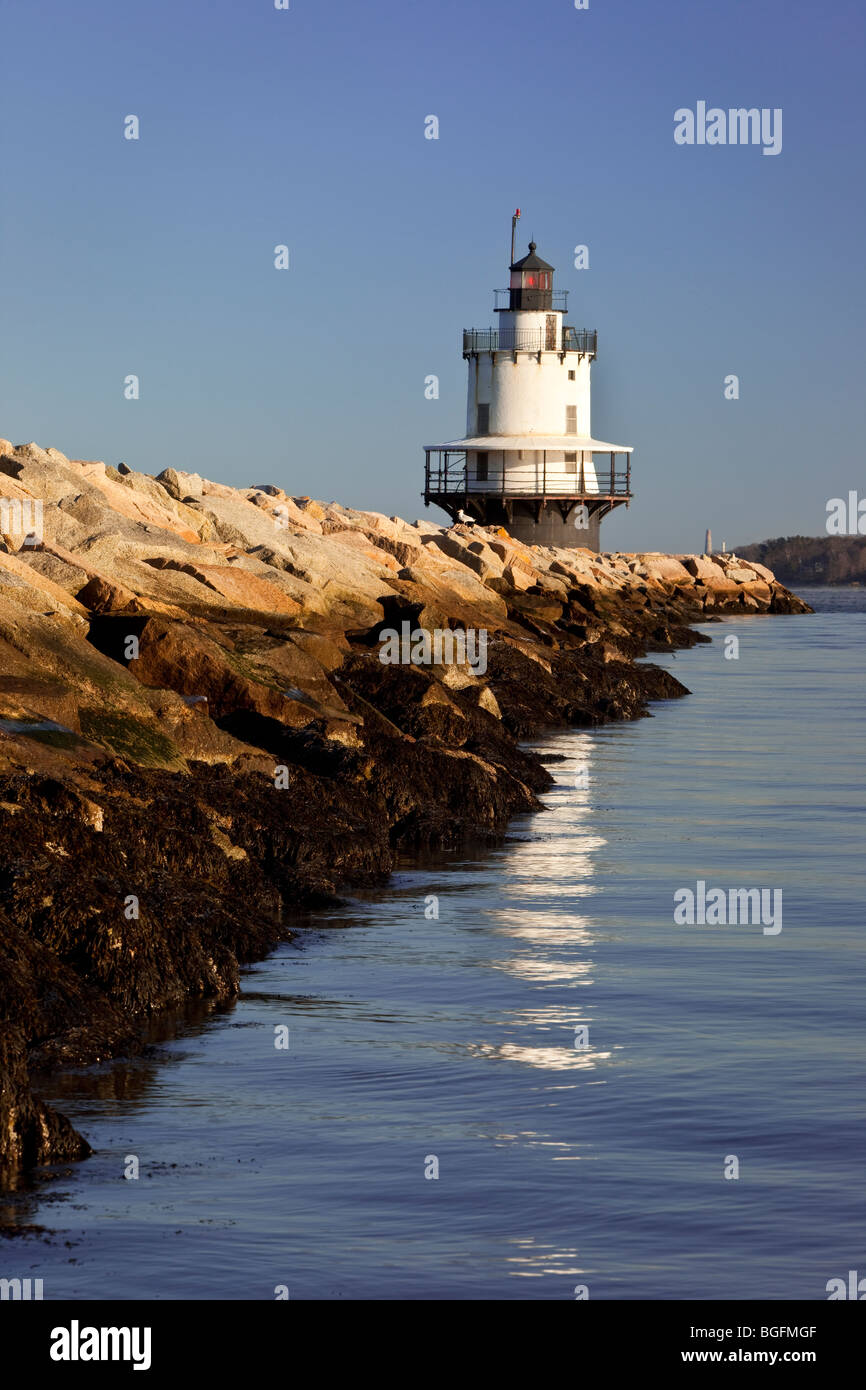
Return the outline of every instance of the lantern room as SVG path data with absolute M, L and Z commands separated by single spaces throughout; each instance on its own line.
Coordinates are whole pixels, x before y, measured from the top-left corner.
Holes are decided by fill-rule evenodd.
M 529 242 L 529 255 L 513 263 L 510 268 L 509 299 L 508 310 L 551 310 L 553 306 L 553 267 L 536 254 L 536 242 Z

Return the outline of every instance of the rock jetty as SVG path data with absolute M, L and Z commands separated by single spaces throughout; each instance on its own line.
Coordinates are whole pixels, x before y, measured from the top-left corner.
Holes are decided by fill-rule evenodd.
M 640 717 L 650 701 L 687 694 L 675 677 L 636 658 L 703 640 L 689 625 L 724 615 L 809 612 L 764 566 L 730 557 L 613 554 L 526 547 L 500 531 L 400 519 L 288 494 L 272 482 L 238 490 L 171 467 L 154 476 L 0 439 L 0 1172 L 10 1183 L 25 1166 L 86 1156 L 86 1140 L 37 1097 L 46 1072 L 137 1050 L 149 1016 L 198 1000 L 229 1001 L 238 991 L 239 969 L 290 936 L 293 913 L 323 904 L 344 888 L 385 882 L 399 852 L 496 840 L 513 814 L 533 810 L 551 778 L 521 741 L 545 728 Z M 484 634 L 484 660 L 443 660 L 381 660 L 384 632 L 398 633 L 405 658 L 416 634 Z

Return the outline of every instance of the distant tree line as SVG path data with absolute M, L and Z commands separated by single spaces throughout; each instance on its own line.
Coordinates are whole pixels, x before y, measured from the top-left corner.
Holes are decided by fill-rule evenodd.
M 826 536 L 820 537 L 793 536 L 778 538 L 736 548 L 735 553 L 744 560 L 753 560 L 770 568 L 779 580 L 786 585 L 840 585 L 866 582 L 866 537 L 855 536 L 847 537 Z

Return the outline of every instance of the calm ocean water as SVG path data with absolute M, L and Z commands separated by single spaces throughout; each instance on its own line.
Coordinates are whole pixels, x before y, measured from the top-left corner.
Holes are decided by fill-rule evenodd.
M 0 1244 L 1 1274 L 44 1278 L 44 1298 L 272 1298 L 279 1284 L 293 1297 L 570 1299 L 582 1283 L 592 1299 L 826 1299 L 826 1280 L 866 1266 L 863 1179 L 864 833 L 866 590 L 809 593 L 815 616 L 741 619 L 707 627 L 715 642 L 662 660 L 694 692 L 637 723 L 555 734 L 536 746 L 561 758 L 545 812 L 516 822 L 499 850 L 404 867 L 385 892 L 328 913 L 245 977 L 243 996 L 233 1009 L 188 1023 L 152 1057 L 58 1081 L 51 1095 L 93 1143 L 96 1155 L 43 1181 L 12 1217 L 52 1232 Z M 676 926 L 672 895 L 700 879 L 711 886 L 782 889 L 783 931 L 770 937 L 758 925 Z M 739 659 L 724 659 L 724 636 L 739 637 Z M 140 1159 L 139 1180 L 123 1179 L 128 1155 Z M 739 1178 L 724 1178 L 728 1156 L 739 1159 Z M 288 1050 L 274 1047 L 278 1027 L 289 1028 Z

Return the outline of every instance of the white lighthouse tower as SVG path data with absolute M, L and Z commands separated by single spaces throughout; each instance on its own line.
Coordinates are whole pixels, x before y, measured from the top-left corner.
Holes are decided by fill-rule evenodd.
M 495 290 L 499 329 L 463 330 L 463 357 L 469 364 L 466 437 L 426 447 L 424 504 L 438 504 L 455 520 L 461 510 L 483 525 L 503 525 L 514 537 L 528 543 L 599 550 L 600 520 L 615 507 L 630 501 L 630 446 L 606 443 L 592 438 L 590 411 L 590 370 L 597 353 L 597 331 L 572 327 L 564 322 L 568 292 L 553 290 L 554 268 L 536 254 L 536 244 L 529 242 L 529 254 L 511 264 L 509 290 Z

